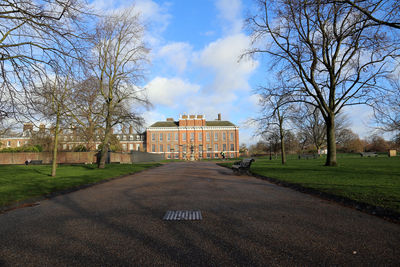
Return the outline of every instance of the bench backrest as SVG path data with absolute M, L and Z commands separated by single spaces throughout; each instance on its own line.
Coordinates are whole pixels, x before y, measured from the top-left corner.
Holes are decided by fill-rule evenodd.
M 245 159 L 243 159 L 240 164 L 241 167 L 245 167 L 245 168 L 249 167 L 254 160 L 255 159 L 249 158 Z

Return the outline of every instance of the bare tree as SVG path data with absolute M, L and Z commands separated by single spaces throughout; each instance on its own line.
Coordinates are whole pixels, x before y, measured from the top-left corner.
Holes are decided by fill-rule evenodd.
M 297 109 L 297 113 L 293 117 L 292 121 L 294 121 L 298 131 L 303 137 L 314 145 L 317 151 L 327 144 L 327 129 L 324 119 L 321 114 L 320 110 L 314 106 L 307 104 L 302 108 Z M 335 118 L 335 136 L 340 135 L 342 130 L 346 129 L 349 125 L 348 121 L 348 117 L 342 113 L 339 113 Z
M 278 132 L 279 134 L 281 157 L 282 164 L 286 164 L 285 137 L 285 132 L 286 134 L 285 126 L 293 115 L 294 107 L 291 103 L 291 95 L 274 95 L 273 91 L 274 92 L 286 87 L 286 86 L 278 76 L 278 81 L 275 86 L 265 87 L 260 88 L 259 90 L 261 98 L 260 99 L 260 104 L 262 108 L 261 116 L 255 120 L 258 123 L 259 127 L 260 134 L 273 133 Z
M 375 122 L 380 126 L 377 128 L 385 132 L 389 132 L 400 133 L 400 81 L 399 77 L 393 77 L 388 80 L 388 89 L 385 93 L 378 96 L 373 103 L 374 113 Z
M 370 20 L 364 19 L 364 14 L 357 12 L 355 8 L 329 1 L 299 0 L 259 0 L 259 12 L 249 17 L 247 22 L 253 38 L 253 48 L 248 54 L 266 53 L 270 55 L 273 60 L 272 68 L 277 69 L 283 72 L 289 86 L 273 94 L 284 95 L 289 93 L 294 96 L 293 101 L 299 101 L 307 103 L 319 109 L 326 125 L 328 154 L 326 161 L 327 166 L 336 166 L 335 116 L 346 106 L 366 103 L 380 88 L 379 83 L 391 69 L 390 59 L 395 56 L 398 48 L 392 35 L 386 34 Z
M 130 121 L 130 122 L 140 124 L 142 121 L 138 111 L 130 110 L 132 106 L 140 104 L 147 105 L 149 104 L 140 85 L 143 78 L 143 66 L 147 59 L 148 50 L 143 43 L 143 37 L 144 29 L 138 13 L 133 9 L 129 9 L 120 14 L 116 14 L 103 18 L 97 26 L 96 33 L 94 37 L 94 63 L 92 69 L 94 75 L 98 82 L 97 89 L 102 100 L 104 136 L 101 149 L 100 160 L 98 164 L 99 168 L 104 168 L 106 158 L 112 133 L 112 127 L 123 122 Z
M 50 128 L 52 135 L 52 152 L 53 152 L 51 176 L 56 177 L 57 161 L 57 157 L 59 136 L 63 125 L 64 127 L 68 124 L 67 107 L 72 99 L 69 97 L 73 87 L 73 81 L 71 73 L 62 72 L 55 70 L 52 76 L 47 78 L 42 86 L 36 88 L 32 95 L 33 106 L 39 114 L 43 115 L 46 120 L 54 123 L 54 127 Z
M 99 82 L 95 77 L 91 76 L 76 84 L 73 91 L 71 93 L 71 98 L 74 99 L 66 108 L 68 109 L 68 116 L 73 120 L 76 127 L 76 131 L 82 140 L 86 142 L 85 148 L 90 151 L 96 149 L 94 144 L 98 136 L 103 135 L 102 130 L 103 116 L 104 112 L 102 99 L 97 87 Z
M 358 11 L 364 14 L 366 18 L 374 22 L 378 25 L 388 26 L 396 29 L 400 29 L 400 2 L 397 0 L 331 0 L 339 4 L 346 4 L 354 8 Z
M 37 77 L 45 72 L 46 66 L 54 66 L 60 58 L 78 56 L 83 44 L 81 32 L 83 14 L 82 10 L 89 11 L 81 0 L 48 0 L 36 1 L 28 0 L 24 1 L 2 0 L 0 6 L 0 114 L 26 113 L 30 113 L 24 102 L 27 98 L 23 94 L 37 81 Z

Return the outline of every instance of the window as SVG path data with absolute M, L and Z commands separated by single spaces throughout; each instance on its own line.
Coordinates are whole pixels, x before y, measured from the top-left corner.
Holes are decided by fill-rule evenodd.
M 175 159 L 178 159 L 179 158 L 179 154 L 177 153 L 175 153 Z
M 24 144 L 28 144 L 28 141 L 24 141 Z
M 218 158 L 219 157 L 218 153 L 215 153 L 214 156 L 214 158 Z
M 186 145 L 183 145 L 183 152 L 186 153 Z
M 210 141 L 210 134 L 208 131 L 206 134 L 206 141 Z
M 226 144 L 223 144 L 223 148 L 222 151 L 226 151 L 226 146 L 227 148 Z
M 211 145 L 209 144 L 207 144 L 207 151 L 211 151 L 212 149 L 211 150 Z
M 168 154 L 167 157 L 169 159 L 171 159 L 171 154 Z
M 202 133 L 199 133 L 198 136 L 198 140 L 201 141 L 202 141 Z
M 194 141 L 194 133 L 190 133 L 190 140 L 193 141 Z
M 125 150 L 127 149 L 127 145 L 126 144 L 122 144 L 122 149 Z
M 118 135 L 117 134 L 117 139 L 120 140 L 122 138 Z M 72 141 L 72 136 L 70 136 L 70 137 Z
M 223 141 L 226 141 L 226 133 L 224 131 L 223 136 Z
M 17 141 L 17 147 L 20 147 L 20 141 Z
M 159 136 L 159 140 L 162 141 L 163 141 L 163 133 L 160 133 Z
M 99 146 L 99 145 L 100 144 L 96 144 L 95 146 L 97 150 Z M 65 143 L 63 146 L 63 149 L 65 149 L 64 146 L 66 147 Z
M 214 151 L 218 151 L 218 144 L 214 144 Z
M 161 143 L 159 147 L 159 152 L 163 152 L 163 145 Z
M 182 133 L 182 140 L 185 141 L 186 141 L 186 133 Z
M 169 144 L 167 146 L 167 152 L 170 152 L 171 150 L 171 148 Z
M 175 141 L 178 141 L 178 133 L 175 133 Z
M 171 139 L 171 133 L 168 133 L 167 136 L 167 140 L 170 141 Z
M 214 133 L 214 141 L 218 141 L 218 133 L 216 133 L 218 132 Z
M 134 147 L 133 144 L 129 144 L 129 150 L 133 150 Z
M 136 150 L 139 151 L 140 151 L 140 144 L 136 144 Z
M 230 134 L 230 141 L 233 141 L 234 137 L 234 133 L 232 131 Z
M 67 148 L 66 144 L 63 144 L 63 150 L 66 150 Z M 96 150 L 98 148 L 98 144 L 96 144 Z
M 152 144 L 152 152 L 155 152 L 155 144 Z
M 141 136 L 140 135 L 136 135 L 136 140 L 140 140 L 141 138 Z
M 152 133 L 152 141 L 155 141 L 155 133 Z
M 231 153 L 230 156 L 232 158 L 234 158 L 234 153 Z
M 129 139 L 132 140 L 133 140 L 133 135 L 130 135 Z
M 235 149 L 234 148 L 234 144 L 231 144 L 230 147 L 230 151 L 234 151 Z
M 211 154 L 209 153 L 207 153 L 207 158 L 210 158 L 211 156 Z
M 175 152 L 179 152 L 179 150 L 178 145 L 175 145 L 175 149 L 174 147 Z

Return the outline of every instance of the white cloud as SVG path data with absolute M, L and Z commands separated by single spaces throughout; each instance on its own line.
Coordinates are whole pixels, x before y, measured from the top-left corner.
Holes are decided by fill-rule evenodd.
M 360 136 L 360 138 L 365 138 L 372 134 L 374 130 L 370 125 L 371 125 L 371 121 L 373 116 L 373 112 L 372 108 L 369 107 L 364 105 L 358 105 L 354 106 L 348 106 L 344 108 L 343 112 L 347 115 L 348 115 L 351 125 L 350 127 L 352 131 Z
M 149 127 L 149 126 L 157 121 L 162 121 L 166 120 L 166 119 L 165 115 L 156 111 L 152 110 L 151 111 L 147 111 L 143 113 L 143 117 L 145 121 L 145 127 Z
M 239 33 L 242 29 L 242 24 L 243 26 L 241 15 L 242 5 L 240 0 L 218 0 L 216 3 L 217 10 L 219 11 L 219 16 L 222 20 L 223 25 L 223 29 L 226 33 L 230 34 L 234 34 Z
M 240 33 L 216 40 L 216 41 L 208 45 L 204 50 L 199 53 L 197 62 L 202 66 L 212 70 L 215 74 L 215 78 L 212 86 L 214 90 L 225 93 L 235 90 L 248 90 L 249 88 L 248 79 L 250 75 L 258 66 L 258 62 L 251 59 L 240 59 L 240 57 L 249 46 L 249 37 Z
M 184 72 L 186 68 L 187 64 L 191 57 L 192 50 L 192 46 L 190 44 L 182 42 L 175 42 L 166 45 L 162 47 L 161 48 L 158 53 L 158 57 L 165 58 L 166 62 L 168 63 L 169 67 L 174 69 L 175 70 L 180 74 Z
M 184 98 L 191 94 L 195 93 L 199 91 L 200 87 L 199 85 L 190 83 L 183 80 L 179 78 L 172 78 L 170 79 L 162 77 L 157 77 L 150 81 L 146 87 L 149 99 L 153 104 L 158 104 L 167 106 L 173 108 L 178 106 Z

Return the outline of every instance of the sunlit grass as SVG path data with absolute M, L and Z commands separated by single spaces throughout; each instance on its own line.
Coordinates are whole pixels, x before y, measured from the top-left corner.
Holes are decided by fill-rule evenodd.
M 51 165 L 0 165 L 0 206 L 8 205 L 13 203 L 19 201 L 48 194 L 54 192 L 66 189 L 97 182 L 106 179 L 136 172 L 155 166 L 160 165 L 157 163 L 144 163 L 140 164 L 112 164 L 106 165 L 106 169 L 97 169 L 95 165 L 62 165 L 57 168 L 57 177 L 50 177 Z

